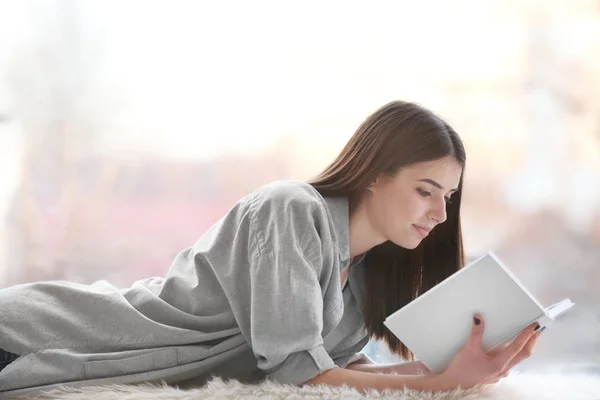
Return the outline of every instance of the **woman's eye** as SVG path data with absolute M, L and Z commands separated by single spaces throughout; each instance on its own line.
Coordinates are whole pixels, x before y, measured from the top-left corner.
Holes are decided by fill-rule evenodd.
M 422 189 L 418 188 L 417 190 L 419 194 L 423 197 L 426 197 L 431 196 L 431 193 Z

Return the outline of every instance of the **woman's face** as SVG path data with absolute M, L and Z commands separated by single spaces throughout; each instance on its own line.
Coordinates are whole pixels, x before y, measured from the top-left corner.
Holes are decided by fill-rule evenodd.
M 381 175 L 369 188 L 370 193 L 365 200 L 367 213 L 371 227 L 387 240 L 407 249 L 415 249 L 433 228 L 446 220 L 446 212 L 447 202 L 452 201 L 452 194 L 457 190 L 462 172 L 462 167 L 453 156 L 448 156 L 441 159 L 413 164 L 403 168 L 393 175 Z

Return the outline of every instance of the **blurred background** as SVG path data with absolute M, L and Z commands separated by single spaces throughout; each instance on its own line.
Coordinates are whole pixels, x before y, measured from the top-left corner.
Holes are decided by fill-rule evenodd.
M 521 370 L 585 371 L 600 376 L 600 4 L 599 0 L 381 1 L 306 1 L 295 3 L 272 1 L 7 1 L 0 3 L 0 287 L 40 280 L 66 279 L 87 284 L 102 278 L 122 288 L 149 276 L 164 276 L 175 254 L 192 244 L 242 196 L 268 182 L 279 179 L 309 179 L 330 163 L 363 119 L 380 106 L 394 99 L 417 101 L 447 119 L 464 139 L 468 156 L 463 211 L 465 246 L 470 259 L 493 249 L 545 306 L 567 297 L 578 304 L 564 319 L 548 328 L 540 338 L 534 356 L 519 366 Z M 395 360 L 380 343 L 372 342 L 363 350 L 378 362 Z

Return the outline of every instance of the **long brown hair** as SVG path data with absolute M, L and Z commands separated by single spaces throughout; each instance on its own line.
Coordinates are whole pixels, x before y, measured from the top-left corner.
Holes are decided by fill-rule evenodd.
M 403 101 L 393 101 L 378 109 L 362 123 L 338 156 L 322 173 L 308 182 L 324 196 L 349 198 L 350 214 L 357 207 L 368 186 L 382 173 L 394 174 L 404 167 L 414 163 L 434 160 L 453 155 L 464 169 L 466 160 L 464 147 L 458 135 L 444 120 L 417 104 Z M 460 217 L 460 208 L 463 180 L 461 176 L 458 190 L 447 207 L 447 220 L 433 230 L 414 250 L 408 250 L 388 241 L 371 249 L 366 255 L 365 294 L 362 306 L 366 327 L 371 337 L 383 340 L 393 352 L 405 359 L 415 360 L 413 353 L 382 324 L 385 318 L 457 271 L 464 266 L 464 259 Z

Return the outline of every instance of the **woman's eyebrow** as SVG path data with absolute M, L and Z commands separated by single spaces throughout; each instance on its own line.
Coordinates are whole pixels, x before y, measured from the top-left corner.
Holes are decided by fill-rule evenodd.
M 441 190 L 445 189 L 444 188 L 442 185 L 431 179 L 427 179 L 421 179 L 418 181 L 428 183 Z M 458 191 L 458 188 L 457 188 L 449 190 L 453 192 Z

